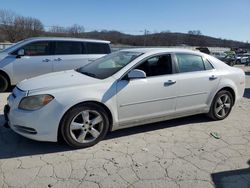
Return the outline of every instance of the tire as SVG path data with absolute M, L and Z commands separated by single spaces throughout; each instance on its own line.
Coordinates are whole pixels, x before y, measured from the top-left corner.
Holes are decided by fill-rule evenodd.
M 233 99 L 232 95 L 229 91 L 225 90 L 220 90 L 215 96 L 211 105 L 210 110 L 208 114 L 208 116 L 214 120 L 222 120 L 226 118 L 230 113 L 232 109 L 233 103 Z
M 104 139 L 109 129 L 109 121 L 108 116 L 105 110 L 100 106 L 94 103 L 85 103 L 74 107 L 67 112 L 63 118 L 61 124 L 60 128 L 61 134 L 66 143 L 70 146 L 74 148 L 83 148 L 92 146 L 96 144 L 103 139 Z
M 237 59 L 236 64 L 241 64 L 241 62 L 242 61 L 238 60 Z
M 9 84 L 8 80 L 4 75 L 0 74 L 0 92 L 4 92 L 9 88 Z
M 236 64 L 234 63 L 236 62 L 233 61 L 229 62 L 230 67 L 231 66 L 234 66 Z

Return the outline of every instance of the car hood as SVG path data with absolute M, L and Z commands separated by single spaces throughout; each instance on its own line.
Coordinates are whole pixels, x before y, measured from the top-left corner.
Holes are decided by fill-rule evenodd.
M 32 78 L 24 80 L 17 84 L 18 88 L 24 91 L 45 90 L 60 88 L 65 87 L 71 87 L 79 85 L 87 85 L 94 84 L 100 82 L 100 80 L 95 78 L 90 77 L 75 71 L 76 70 L 71 70 L 67 71 L 64 71 L 52 73 L 47 74 Z

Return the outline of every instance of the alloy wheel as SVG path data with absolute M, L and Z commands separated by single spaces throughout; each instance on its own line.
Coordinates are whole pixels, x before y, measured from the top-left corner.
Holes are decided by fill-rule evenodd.
M 228 115 L 229 111 L 230 112 L 231 107 L 232 103 L 231 105 L 231 100 L 229 96 L 226 94 L 222 94 L 224 95 L 219 96 L 215 104 L 215 113 L 218 117 L 223 118 Z
M 73 119 L 70 124 L 70 134 L 71 136 L 76 142 L 81 143 L 89 143 L 95 141 L 100 135 L 103 129 L 103 123 L 104 121 L 102 115 L 98 112 L 94 110 L 84 110 L 76 115 Z

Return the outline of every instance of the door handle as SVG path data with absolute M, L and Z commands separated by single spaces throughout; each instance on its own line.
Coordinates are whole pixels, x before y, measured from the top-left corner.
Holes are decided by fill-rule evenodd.
M 51 60 L 49 59 L 43 59 L 42 62 L 49 62 Z
M 59 58 L 55 58 L 57 59 L 54 59 L 54 61 L 61 61 L 63 59 Z
M 164 86 L 168 86 L 172 85 L 176 83 L 176 81 L 170 80 L 166 81 L 168 82 L 164 82 Z
M 219 77 L 217 77 L 214 75 L 213 75 L 209 77 L 209 80 L 214 80 L 218 78 Z
M 95 61 L 95 59 L 88 59 L 89 62 L 91 62 Z

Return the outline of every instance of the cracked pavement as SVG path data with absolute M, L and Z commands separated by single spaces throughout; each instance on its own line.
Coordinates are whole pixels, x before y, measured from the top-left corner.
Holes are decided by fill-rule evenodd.
M 0 187 L 6 188 L 9 187 L 60 187 L 82 187 L 86 188 L 127 187 L 145 188 L 150 187 L 160 188 L 173 187 L 181 188 L 192 187 L 202 188 L 219 187 L 250 187 L 250 126 L 249 122 L 250 110 L 250 67 L 239 66 L 246 71 L 246 88 L 244 98 L 234 107 L 232 112 L 229 117 L 222 121 L 212 121 L 203 115 L 199 115 L 152 124 L 116 131 L 108 134 L 107 138 L 91 148 L 73 150 L 64 144 L 40 142 L 30 140 L 16 134 L 12 131 L 3 127 L 3 106 L 6 102 L 7 93 L 0 94 Z M 209 134 L 216 131 L 222 138 L 216 139 Z

